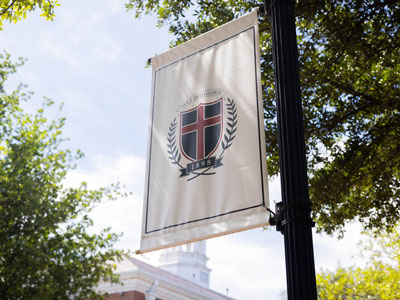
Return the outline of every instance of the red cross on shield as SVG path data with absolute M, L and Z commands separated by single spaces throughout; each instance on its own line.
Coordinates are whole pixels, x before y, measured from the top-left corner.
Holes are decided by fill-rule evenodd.
M 192 109 L 180 113 L 180 148 L 183 155 L 188 159 L 192 161 L 200 160 L 211 156 L 219 146 L 221 140 L 223 128 L 223 97 L 211 103 L 202 103 Z

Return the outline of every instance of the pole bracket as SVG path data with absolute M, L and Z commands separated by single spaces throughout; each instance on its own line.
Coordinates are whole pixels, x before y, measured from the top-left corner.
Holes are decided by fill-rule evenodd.
M 311 203 L 304 201 L 299 201 L 284 205 L 282 201 L 275 204 L 275 214 L 271 210 L 272 215 L 270 217 L 269 222 L 271 226 L 276 226 L 276 230 L 284 235 L 284 226 L 290 223 L 302 223 L 307 224 L 314 228 L 315 222 L 311 218 L 309 213 L 311 210 Z M 298 216 L 300 214 L 304 215 L 309 217 L 304 217 Z M 303 213 L 306 212 L 306 214 Z

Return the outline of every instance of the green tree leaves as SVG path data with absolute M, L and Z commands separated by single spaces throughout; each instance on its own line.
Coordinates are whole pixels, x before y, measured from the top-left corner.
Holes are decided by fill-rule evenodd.
M 400 142 L 396 137 L 400 134 L 399 119 L 400 90 L 398 85 L 400 63 L 399 54 L 400 36 L 399 27 L 400 23 L 399 4 L 395 1 L 301 1 L 298 8 L 299 16 L 299 29 L 303 102 L 305 110 L 306 132 L 309 157 L 310 183 L 310 195 L 313 202 L 319 224 L 327 233 L 342 228 L 345 222 L 355 219 L 363 223 L 366 228 L 373 229 L 392 228 L 399 216 Z
M 374 299 L 385 300 L 398 299 L 400 294 L 400 238 L 398 230 L 393 232 L 383 234 L 378 237 L 363 243 L 363 253 L 369 261 L 365 267 L 338 268 L 333 272 L 323 271 L 317 275 L 318 299 L 330 300 L 343 299 Z
M 118 277 L 113 274 L 114 267 L 110 261 L 121 258 L 122 252 L 111 248 L 119 237 L 108 228 L 97 234 L 89 234 L 87 230 L 93 224 L 88 214 L 103 198 L 114 198 L 119 195 L 118 185 L 91 191 L 84 182 L 77 188 L 63 188 L 63 182 L 67 172 L 74 167 L 73 161 L 83 155 L 79 152 L 75 154 L 61 147 L 63 140 L 61 133 L 65 120 L 50 121 L 45 118 L 45 110 L 54 104 L 51 100 L 45 99 L 42 107 L 33 115 L 25 113 L 21 108 L 21 102 L 29 98 L 29 94 L 24 94 L 21 87 L 9 95 L 2 88 L 9 74 L 15 72 L 17 65 L 11 62 L 9 55 L 0 55 L 0 243 L 0 292 L 2 299 L 65 299 L 69 297 L 76 299 L 96 298 L 100 297 L 93 289 L 99 280 L 117 281 Z
M 41 9 L 41 16 L 49 20 L 53 20 L 55 15 L 54 8 L 59 5 L 58 0 L 2 0 L 0 3 L 0 30 L 2 30 L 3 22 L 4 20 L 15 23 L 21 19 L 26 18 L 26 14 L 37 9 Z

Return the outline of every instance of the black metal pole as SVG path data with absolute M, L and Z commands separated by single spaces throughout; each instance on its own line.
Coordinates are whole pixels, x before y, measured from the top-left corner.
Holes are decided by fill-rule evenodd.
M 287 284 L 288 300 L 310 300 L 317 299 L 312 234 L 312 222 L 310 217 L 311 205 L 309 199 L 303 123 L 300 90 L 294 8 L 294 0 L 265 0 L 265 6 L 269 11 L 271 20 L 273 53 L 278 119 L 278 133 L 282 198 L 282 203 L 277 207 L 281 220 L 279 225 L 284 235 Z

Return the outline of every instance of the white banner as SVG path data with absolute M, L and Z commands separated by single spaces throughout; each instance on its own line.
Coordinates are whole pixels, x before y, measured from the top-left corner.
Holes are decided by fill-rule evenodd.
M 267 210 L 269 206 L 266 167 L 262 97 L 260 73 L 259 43 L 257 19 L 257 13 L 253 12 L 187 42 L 151 59 L 153 70 L 153 86 L 150 116 L 150 128 L 144 200 L 142 235 L 140 252 L 146 252 L 266 225 L 268 224 L 269 214 Z

